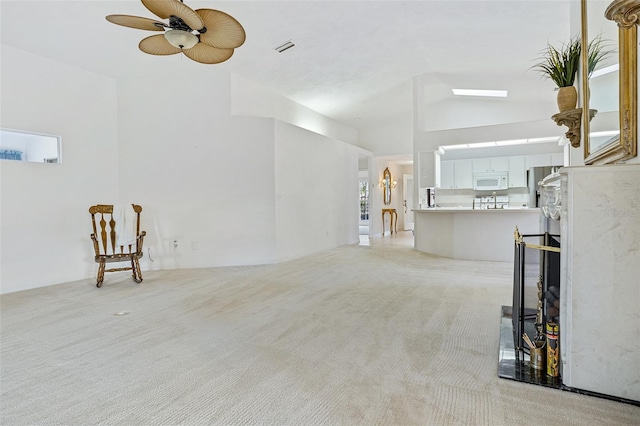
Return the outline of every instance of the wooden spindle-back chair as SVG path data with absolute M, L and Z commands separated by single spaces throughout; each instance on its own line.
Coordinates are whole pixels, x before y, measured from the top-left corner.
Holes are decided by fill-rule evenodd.
M 114 206 L 98 204 L 90 207 L 89 212 L 91 215 L 93 230 L 91 237 L 94 246 L 95 254 L 95 262 L 99 263 L 97 275 L 97 287 L 101 288 L 104 278 L 104 273 L 131 270 L 133 279 L 137 284 L 143 280 L 138 259 L 143 256 L 143 241 L 146 231 L 140 231 L 140 214 L 142 210 L 141 206 L 133 204 L 131 205 L 135 214 L 135 243 L 117 246 L 116 229 L 117 224 L 114 215 Z M 106 263 L 117 262 L 126 262 L 130 262 L 131 266 L 120 268 L 105 269 Z

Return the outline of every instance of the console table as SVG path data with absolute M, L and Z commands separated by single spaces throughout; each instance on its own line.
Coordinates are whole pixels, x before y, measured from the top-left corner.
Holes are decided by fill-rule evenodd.
M 397 233 L 397 214 L 396 209 L 390 208 L 388 209 L 382 209 L 382 231 L 383 229 L 382 235 L 386 234 L 385 233 L 385 226 L 384 222 L 385 214 L 389 212 L 390 220 L 390 231 L 391 235 L 394 231 Z

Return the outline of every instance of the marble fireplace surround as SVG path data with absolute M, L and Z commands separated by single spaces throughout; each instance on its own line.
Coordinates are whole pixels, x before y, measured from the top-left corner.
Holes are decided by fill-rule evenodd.
M 562 190 L 560 318 L 561 372 L 563 386 L 578 391 L 586 391 L 640 402 L 640 164 L 573 167 L 560 169 Z

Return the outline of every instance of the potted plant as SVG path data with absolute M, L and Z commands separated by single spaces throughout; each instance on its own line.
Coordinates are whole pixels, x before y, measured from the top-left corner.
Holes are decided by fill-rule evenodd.
M 548 43 L 540 62 L 531 67 L 541 73 L 543 77 L 551 79 L 558 86 L 558 105 L 560 112 L 575 109 L 577 102 L 577 91 L 574 85 L 576 75 L 580 66 L 581 40 L 579 37 L 573 37 L 570 41 L 557 48 Z M 588 43 L 588 63 L 587 67 L 589 77 L 595 69 L 598 63 L 606 57 L 612 50 L 606 50 L 603 40 L 600 35 Z
M 577 92 L 574 84 L 576 75 L 580 66 L 581 38 L 574 37 L 569 42 L 564 44 L 558 48 L 548 43 L 540 62 L 531 67 L 535 70 L 541 73 L 543 77 L 551 79 L 559 89 L 557 97 L 558 105 L 560 112 L 576 108 L 577 100 Z

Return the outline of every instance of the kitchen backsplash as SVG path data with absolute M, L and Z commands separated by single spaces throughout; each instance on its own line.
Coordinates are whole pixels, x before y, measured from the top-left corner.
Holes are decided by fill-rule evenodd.
M 437 206 L 442 207 L 467 207 L 472 208 L 474 204 L 474 199 L 479 198 L 492 196 L 493 191 L 478 191 L 470 189 L 443 189 L 437 188 L 435 191 L 435 201 Z M 530 200 L 530 195 L 527 188 L 511 188 L 506 190 L 495 191 L 497 196 L 501 197 L 500 200 L 504 200 L 504 196 L 508 196 L 508 205 L 511 207 L 520 207 L 524 206 L 531 207 L 535 207 Z M 421 188 L 420 199 L 421 208 L 426 208 L 426 197 Z

